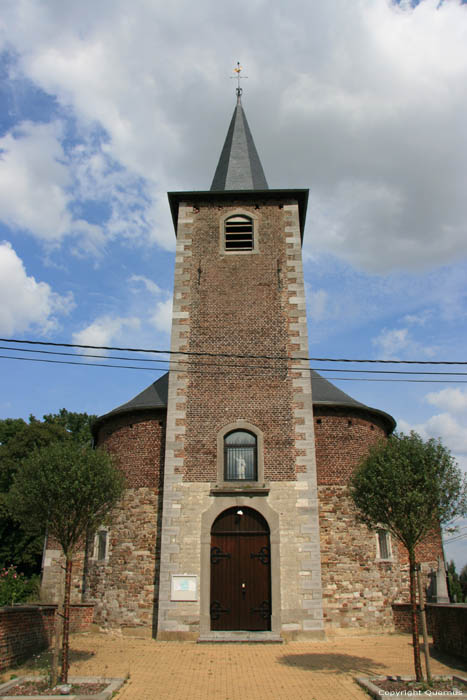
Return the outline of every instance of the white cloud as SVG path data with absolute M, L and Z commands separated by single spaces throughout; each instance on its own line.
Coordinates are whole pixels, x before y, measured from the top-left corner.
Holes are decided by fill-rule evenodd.
M 433 314 L 431 310 L 424 310 L 419 313 L 415 314 L 408 314 L 404 316 L 403 321 L 410 325 L 425 326 Z
M 43 239 L 50 241 L 57 241 L 70 229 L 71 218 L 67 208 L 70 197 L 64 192 L 70 183 L 70 175 L 64 163 L 64 153 L 60 143 L 61 124 L 57 123 L 39 125 L 25 122 L 17 128 L 0 139 L 0 217 L 12 227 L 30 230 Z
M 123 226 L 116 203 L 108 231 L 111 236 L 132 236 L 131 232 L 150 231 L 149 237 L 167 249 L 174 244 L 165 196 L 166 189 L 202 189 L 209 186 L 233 106 L 232 82 L 226 79 L 232 67 L 231 46 L 239 44 L 237 14 L 244 16 L 241 33 L 246 71 L 245 107 L 271 186 L 311 186 L 309 229 L 304 241 L 308 251 L 326 250 L 372 271 L 439 265 L 467 252 L 465 184 L 467 180 L 464 116 L 467 109 L 467 8 L 459 1 L 422 0 L 414 9 L 382 0 L 329 0 L 325 3 L 290 0 L 286 14 L 280 5 L 242 0 L 233 8 L 214 9 L 210 0 L 201 0 L 194 6 L 135 0 L 130 15 L 124 0 L 83 1 L 72 7 L 38 0 L 4 0 L 2 14 L 4 47 L 12 48 L 18 57 L 17 71 L 57 98 L 59 104 L 77 118 L 82 128 L 98 124 L 108 137 L 99 147 L 100 156 L 118 164 L 134 178 L 141 178 L 137 207 L 126 206 Z M 272 54 L 277 57 L 273 69 L 275 90 L 269 80 Z
M 172 319 L 172 297 L 164 301 L 156 303 L 156 309 L 150 320 L 158 330 L 164 333 L 170 334 Z
M 432 416 L 423 423 L 412 424 L 403 420 L 398 421 L 398 429 L 402 432 L 407 433 L 413 430 L 419 434 L 423 439 L 427 439 L 431 438 L 440 439 L 454 454 L 467 455 L 467 425 L 459 420 L 450 413 L 446 412 Z
M 157 295 L 163 293 L 163 290 L 153 281 L 142 275 L 133 275 L 129 278 L 129 282 L 135 284 L 136 288 L 133 289 L 133 291 L 136 291 L 138 283 L 140 283 L 144 286 L 145 290 L 152 294 Z
M 98 318 L 80 331 L 73 333 L 73 343 L 82 345 L 103 346 L 112 346 L 124 336 L 128 339 L 131 334 L 139 329 L 141 323 L 139 318 L 133 317 L 114 317 L 109 315 L 105 315 Z M 106 354 L 104 350 L 84 350 L 79 350 L 84 354 Z
M 426 395 L 426 401 L 430 404 L 449 411 L 455 412 L 456 414 L 466 412 L 467 410 L 467 390 L 463 390 L 459 388 L 448 388 L 440 390 L 439 392 L 431 392 Z
M 400 328 L 388 329 L 384 328 L 376 338 L 372 339 L 372 343 L 376 348 L 382 359 L 400 359 L 401 356 L 411 359 L 416 359 L 422 357 L 432 357 L 436 349 L 415 340 L 410 333 L 409 328 Z
M 23 263 L 9 243 L 4 241 L 0 245 L 0 330 L 3 335 L 8 336 L 19 334 L 32 329 L 46 333 L 57 329 L 59 316 L 70 312 L 74 305 L 72 294 L 62 296 L 52 291 L 51 287 L 46 282 L 39 282 L 32 276 L 28 276 Z

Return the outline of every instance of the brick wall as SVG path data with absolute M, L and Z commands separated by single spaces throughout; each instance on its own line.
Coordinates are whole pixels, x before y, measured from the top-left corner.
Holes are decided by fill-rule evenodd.
M 347 483 L 354 470 L 365 456 L 371 446 L 386 438 L 386 431 L 380 418 L 373 414 L 358 412 L 351 408 L 330 408 L 332 407 L 314 406 L 315 437 L 318 485 L 343 485 Z
M 286 213 L 283 207 L 267 201 L 248 206 L 243 202 L 221 207 L 214 202 L 199 204 L 194 211 L 191 253 L 187 258 L 185 287 L 182 293 L 181 312 L 189 315 L 190 329 L 185 346 L 192 352 L 203 352 L 282 356 L 290 354 L 295 348 L 298 338 L 289 333 L 289 298 L 297 294 L 293 280 L 287 280 L 288 248 L 285 235 Z M 176 456 L 184 457 L 184 480 L 189 481 L 215 481 L 217 477 L 216 458 L 216 436 L 223 426 L 241 419 L 251 423 L 264 432 L 265 480 L 289 480 L 295 478 L 294 424 L 292 379 L 285 364 L 265 360 L 205 358 L 196 361 L 203 373 L 189 373 L 186 397 L 186 418 L 185 449 Z M 222 217 L 239 210 L 252 215 L 258 231 L 257 253 L 237 254 L 220 252 Z
M 409 603 L 394 603 L 392 606 L 395 631 L 403 633 L 411 634 L 412 630 L 411 625 L 411 607 Z M 428 634 L 432 634 L 432 620 L 431 607 L 427 606 L 426 611 L 427 628 Z M 422 628 L 420 614 L 418 614 L 419 633 L 422 634 Z
M 22 662 L 34 654 L 48 648 L 52 640 L 55 622 L 56 606 L 31 606 L 0 607 L 0 671 Z M 83 632 L 87 630 L 93 621 L 93 605 L 79 605 L 71 607 L 70 616 L 70 632 Z
M 434 646 L 438 650 L 461 657 L 467 661 L 467 604 L 452 604 L 448 605 L 434 604 L 429 604 L 428 606 L 430 613 Z
M 128 488 L 135 488 L 145 487 L 159 489 L 161 482 L 164 448 L 165 450 L 165 424 L 166 410 L 158 410 L 129 413 L 108 418 L 100 428 L 98 434 L 97 444 L 104 447 L 117 458 L 117 464 L 125 476 Z
M 432 635 L 434 647 L 439 651 L 455 655 L 467 660 L 467 604 L 439 604 L 427 603 L 427 632 Z M 393 604 L 394 624 L 396 631 L 411 634 L 410 604 Z M 419 620 L 419 629 L 421 634 L 421 624 Z

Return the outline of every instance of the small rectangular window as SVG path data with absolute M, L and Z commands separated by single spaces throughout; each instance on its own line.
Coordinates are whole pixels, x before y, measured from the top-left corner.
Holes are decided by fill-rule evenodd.
M 244 251 L 253 250 L 253 223 L 251 219 L 243 216 L 233 216 L 225 221 L 225 251 Z
M 97 561 L 103 561 L 106 559 L 107 551 L 107 530 L 99 530 L 97 534 Z
M 390 559 L 391 555 L 389 537 L 389 533 L 385 530 L 380 529 L 377 533 L 378 537 L 378 553 L 380 559 Z

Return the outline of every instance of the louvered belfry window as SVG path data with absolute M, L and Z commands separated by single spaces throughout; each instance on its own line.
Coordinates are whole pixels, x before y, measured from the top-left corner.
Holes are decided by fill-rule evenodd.
M 256 457 L 257 449 L 257 443 L 256 436 L 249 432 L 241 430 L 232 432 L 226 435 L 224 439 L 225 469 L 225 480 L 254 481 L 257 479 Z
M 238 215 L 234 215 L 225 220 L 225 251 L 252 251 L 254 246 L 253 227 L 253 223 L 252 219 L 246 216 Z

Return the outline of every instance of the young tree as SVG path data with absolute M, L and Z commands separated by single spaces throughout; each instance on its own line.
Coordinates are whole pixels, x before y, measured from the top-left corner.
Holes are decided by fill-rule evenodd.
M 466 512 L 466 484 L 451 454 L 440 442 L 433 439 L 424 442 L 418 434 L 411 431 L 410 435 L 396 434 L 373 448 L 354 474 L 350 485 L 352 497 L 358 511 L 358 518 L 370 528 L 384 527 L 406 547 L 409 560 L 410 599 L 415 672 L 418 681 L 423 679 L 421 666 L 416 604 L 416 547 L 431 531 L 438 531 L 441 525 Z
M 72 563 L 75 552 L 82 547 L 88 532 L 94 532 L 109 516 L 122 495 L 124 486 L 123 477 L 113 464 L 111 458 L 106 452 L 77 444 L 71 440 L 56 442 L 35 451 L 25 460 L 16 475 L 8 500 L 11 513 L 31 533 L 42 530 L 47 522 L 48 533 L 59 542 L 65 558 L 65 584 L 62 653 L 61 680 L 66 684 L 68 675 L 69 621 Z
M 28 577 L 40 572 L 43 549 L 43 533 L 33 536 L 12 520 L 6 505 L 7 495 L 16 474 L 25 458 L 34 450 L 58 441 L 71 440 L 83 445 L 92 445 L 91 426 L 97 416 L 67 411 L 63 407 L 57 414 L 45 414 L 42 421 L 30 415 L 28 423 L 22 419 L 8 419 L 0 420 L 0 569 L 14 566 Z
M 39 573 L 40 569 L 44 542 L 45 522 L 41 531 L 34 534 L 28 532 L 12 518 L 7 506 L 8 493 L 13 483 L 15 475 L 21 468 L 22 463 L 33 450 L 42 448 L 55 442 L 71 440 L 69 433 L 60 425 L 53 423 L 47 424 L 33 419 L 29 424 L 21 419 L 5 419 L 0 422 L 0 568 L 7 568 L 13 565 L 17 567 L 18 571 L 28 576 Z

